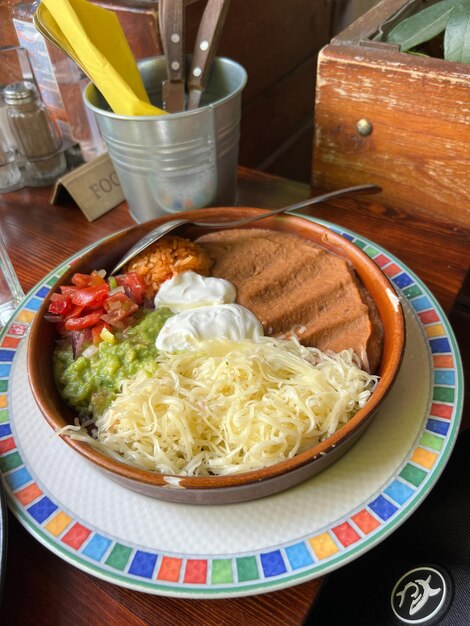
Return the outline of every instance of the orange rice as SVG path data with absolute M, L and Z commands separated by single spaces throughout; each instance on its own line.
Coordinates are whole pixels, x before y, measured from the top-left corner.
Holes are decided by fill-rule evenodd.
M 175 275 L 184 271 L 191 270 L 203 275 L 209 275 L 213 262 L 205 250 L 197 244 L 187 239 L 176 236 L 165 236 L 147 249 L 134 257 L 127 266 L 126 271 L 134 271 L 141 276 L 146 286 L 145 293 L 145 298 L 153 298 L 158 291 L 161 284 Z

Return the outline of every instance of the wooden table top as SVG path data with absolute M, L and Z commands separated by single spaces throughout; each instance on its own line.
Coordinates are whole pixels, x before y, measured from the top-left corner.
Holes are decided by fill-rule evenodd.
M 94 624 L 141 626 L 146 624 L 173 625 L 302 624 L 321 584 L 321 578 L 273 593 L 234 599 L 201 600 L 179 599 L 149 595 L 119 587 L 93 577 L 70 565 L 39 544 L 10 513 L 8 521 L 8 547 L 5 583 L 0 612 L 0 623 L 39 626 Z M 372 195 L 361 199 L 343 199 L 305 211 L 314 216 L 346 227 L 379 244 L 401 260 L 420 277 L 436 297 L 447 314 L 451 313 L 468 269 L 469 233 L 466 229 L 413 216 L 399 210 L 382 207 Z M 51 188 L 21 190 L 14 193 L 0 194 L 0 225 L 13 263 L 25 292 L 34 286 L 43 276 L 73 253 L 111 233 L 133 224 L 124 203 L 92 223 L 88 222 L 76 206 L 54 206 L 49 204 Z M 239 177 L 240 205 L 270 208 L 279 207 L 307 198 L 310 193 L 309 186 L 241 168 Z

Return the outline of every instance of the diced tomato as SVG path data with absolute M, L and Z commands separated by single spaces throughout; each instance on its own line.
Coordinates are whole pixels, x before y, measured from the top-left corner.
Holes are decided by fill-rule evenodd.
M 72 284 L 79 288 L 90 287 L 106 283 L 105 279 L 95 270 L 90 274 L 75 273 L 71 280 Z
M 112 327 L 114 329 L 120 330 L 124 330 L 128 324 L 129 320 L 133 319 L 132 318 L 131 316 L 127 318 L 125 318 L 126 320 L 126 324 L 123 320 L 113 319 L 112 317 L 107 314 L 103 314 L 100 318 L 108 324 L 109 324 L 110 328 Z
M 66 315 L 65 319 L 75 318 L 80 317 L 85 308 L 83 305 L 74 305 L 70 312 Z
M 99 273 L 96 271 L 92 271 L 91 276 L 90 286 L 93 286 L 102 285 L 103 283 L 108 284 L 104 277 Z
M 51 301 L 49 305 L 48 312 L 58 315 L 66 314 L 70 311 L 72 307 L 72 303 L 70 297 L 66 296 L 62 294 L 54 293 L 51 297 Z
M 107 298 L 104 304 L 104 307 L 109 318 L 114 321 L 123 319 L 131 315 L 138 309 L 138 305 L 125 294 L 121 292 L 118 292 Z
M 129 272 L 124 274 L 116 276 L 116 280 L 118 285 L 124 286 L 126 293 L 137 305 L 141 305 L 143 302 L 145 285 L 140 275 L 135 272 Z
M 104 308 L 104 305 L 107 299 L 107 296 L 104 296 L 104 297 L 100 299 L 95 301 L 91 304 L 86 306 L 91 311 L 100 309 Z
M 109 287 L 105 281 L 98 285 L 81 288 L 70 286 L 61 286 L 62 295 L 68 296 L 73 304 L 88 306 L 95 304 L 99 304 L 101 306 L 109 291 Z
M 92 341 L 95 345 L 102 340 L 101 334 L 103 329 L 125 329 L 133 320 L 132 315 L 143 301 L 144 284 L 141 278 L 134 272 L 121 275 L 118 280 L 113 279 L 114 285 L 121 285 L 124 289 L 110 295 L 110 285 L 99 272 L 94 271 L 90 274 L 75 273 L 71 279 L 72 285 L 61 285 L 61 293 L 54 294 L 51 298 L 49 310 L 51 320 L 57 324 L 57 329 L 60 334 L 74 334 L 77 346 L 76 336 L 80 337 L 83 344 L 83 333 L 88 335 L 87 341 Z
M 65 330 L 68 331 L 77 330 L 81 330 L 85 328 L 92 327 L 101 321 L 101 315 L 103 314 L 103 310 L 100 310 L 81 317 L 72 318 L 68 318 L 65 322 Z
M 74 285 L 78 288 L 82 288 L 90 286 L 91 276 L 91 275 L 79 273 L 75 273 L 72 277 L 71 281 L 73 285 Z

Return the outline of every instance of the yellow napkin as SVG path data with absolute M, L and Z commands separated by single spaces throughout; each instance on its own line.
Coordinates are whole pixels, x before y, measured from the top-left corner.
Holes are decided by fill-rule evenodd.
M 39 6 L 40 12 L 40 20 L 45 28 L 53 34 L 83 69 L 105 98 L 115 113 L 132 116 L 153 115 L 165 114 L 165 111 L 150 104 L 148 96 L 146 92 L 134 58 L 116 15 L 112 12 L 92 4 L 84 0 L 43 0 Z

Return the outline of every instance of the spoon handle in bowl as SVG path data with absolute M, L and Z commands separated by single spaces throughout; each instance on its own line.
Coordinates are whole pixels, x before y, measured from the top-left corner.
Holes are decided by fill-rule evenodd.
M 225 228 L 240 227 L 267 217 L 296 210 L 338 197 L 360 193 L 376 193 L 381 191 L 381 188 L 375 185 L 370 184 L 351 187 L 333 191 L 284 207 L 279 208 L 248 218 L 227 222 L 210 222 L 186 220 L 187 219 L 172 220 L 162 224 L 151 231 L 138 241 L 114 267 L 110 273 L 110 276 L 114 274 L 131 260 L 135 256 L 151 244 L 170 232 L 185 224 L 189 224 L 209 228 Z
M 220 222 L 216 223 L 206 222 L 191 222 L 197 226 L 202 226 L 210 228 L 218 227 L 223 228 L 236 227 L 245 225 L 275 215 L 293 211 L 336 198 L 344 196 L 362 193 L 367 194 L 379 193 L 383 189 L 377 185 L 367 184 L 337 190 L 304 200 L 288 206 L 275 209 L 252 217 L 230 222 Z

